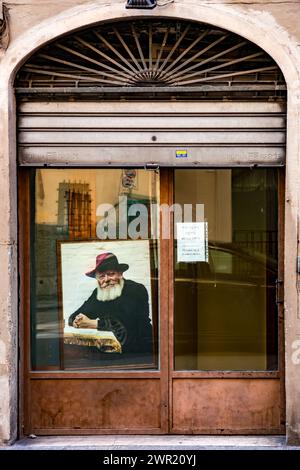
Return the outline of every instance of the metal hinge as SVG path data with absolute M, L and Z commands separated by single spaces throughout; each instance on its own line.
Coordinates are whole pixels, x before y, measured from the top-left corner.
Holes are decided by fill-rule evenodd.
M 275 283 L 276 289 L 276 304 L 282 304 L 284 302 L 283 297 L 283 288 L 282 290 L 283 284 L 283 280 L 281 279 L 276 279 Z

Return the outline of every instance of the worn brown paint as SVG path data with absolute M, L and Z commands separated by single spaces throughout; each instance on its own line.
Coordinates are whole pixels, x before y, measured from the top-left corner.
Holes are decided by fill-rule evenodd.
M 153 429 L 159 430 L 160 425 L 160 387 L 159 380 L 151 379 L 146 380 L 132 379 L 122 379 L 118 380 L 110 379 L 95 380 L 91 379 L 80 380 L 72 379 L 52 380 L 43 379 L 31 381 L 32 413 L 32 428 L 34 432 L 40 429 L 58 429 L 62 431 L 68 429 L 108 429 L 114 432 L 118 430 L 133 431 L 139 429 L 145 431 Z
M 282 433 L 281 420 L 280 385 L 279 379 L 247 379 L 229 379 L 225 380 L 219 379 L 173 379 L 173 410 L 172 425 L 174 433 L 197 433 L 202 434 L 209 433 L 266 434 Z
M 170 314 L 172 310 L 172 298 L 173 294 L 169 284 L 172 277 L 173 268 L 170 256 L 173 244 L 169 239 L 160 239 L 160 283 L 159 287 L 160 297 L 160 366 L 161 373 L 162 419 L 162 432 L 167 433 L 170 431 L 169 426 L 169 411 L 170 407 L 169 392 L 169 374 L 171 357 L 170 354 L 170 345 L 169 338 L 172 330 L 172 326 L 169 322 Z M 170 169 L 160 169 L 160 200 L 161 204 L 169 204 L 172 199 L 172 185 L 170 185 Z M 173 226 L 170 224 L 170 228 Z
M 30 324 L 29 320 L 30 310 L 30 277 L 29 273 L 30 259 L 30 208 L 29 185 L 29 171 L 26 169 L 21 169 L 18 175 L 18 206 L 19 228 L 19 257 L 20 287 L 19 327 L 20 355 L 19 361 L 20 379 L 22 386 L 20 393 L 19 408 L 20 406 L 20 427 L 19 431 L 20 437 L 29 433 L 31 416 L 28 404 L 31 403 L 29 381 L 30 359 Z

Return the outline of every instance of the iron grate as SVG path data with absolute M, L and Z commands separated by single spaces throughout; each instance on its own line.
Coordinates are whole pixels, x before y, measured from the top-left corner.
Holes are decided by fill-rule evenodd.
M 45 46 L 32 56 L 19 71 L 15 85 L 23 90 L 47 88 L 53 89 L 99 87 L 104 90 L 109 89 L 146 88 L 162 92 L 166 89 L 202 88 L 207 90 L 221 87 L 230 93 L 231 89 L 246 88 L 260 90 L 276 90 L 285 89 L 285 83 L 281 71 L 271 57 L 254 44 L 235 34 L 203 23 L 151 18 L 105 24 L 86 29 L 61 38 Z

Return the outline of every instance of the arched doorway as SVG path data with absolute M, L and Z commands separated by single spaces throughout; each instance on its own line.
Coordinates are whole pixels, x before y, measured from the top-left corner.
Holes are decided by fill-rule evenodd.
M 31 287 L 27 270 L 23 280 L 26 299 L 31 288 L 31 302 L 24 311 L 29 349 L 25 368 L 27 390 L 25 430 L 37 433 L 125 432 L 156 433 L 279 433 L 283 431 L 283 407 L 281 305 L 281 235 L 283 214 L 281 209 L 282 177 L 278 168 L 285 165 L 285 84 L 278 66 L 266 53 L 238 36 L 205 24 L 159 18 L 103 24 L 59 39 L 40 50 L 24 64 L 17 77 L 16 90 L 19 100 L 19 148 L 20 178 L 30 216 L 23 215 L 23 242 L 31 269 Z M 100 265 L 98 255 L 119 254 L 111 271 L 123 272 L 121 266 L 140 265 L 138 273 L 131 267 L 129 280 L 145 287 L 152 335 L 141 334 L 130 341 L 134 349 L 128 350 L 129 329 L 136 327 L 124 321 L 126 313 L 113 324 L 109 308 L 102 322 L 102 311 L 90 313 L 82 303 L 90 288 L 81 277 L 83 269 L 92 274 Z M 175 203 L 205 206 L 198 220 L 187 219 L 195 233 L 191 239 L 156 236 L 158 202 L 171 206 Z M 115 241 L 99 242 L 100 204 L 107 204 L 120 215 L 125 196 L 126 233 L 117 225 Z M 136 204 L 146 208 L 148 225 L 141 242 L 129 240 L 130 210 Z M 82 327 L 81 337 L 73 322 L 78 313 L 98 323 Z M 196 255 L 185 253 L 195 236 L 198 244 Z M 115 299 L 103 301 L 97 298 L 104 310 Z M 68 273 L 74 269 L 78 273 L 68 282 Z M 151 350 L 143 349 L 151 335 Z M 133 317 L 140 307 L 135 305 L 129 316 Z

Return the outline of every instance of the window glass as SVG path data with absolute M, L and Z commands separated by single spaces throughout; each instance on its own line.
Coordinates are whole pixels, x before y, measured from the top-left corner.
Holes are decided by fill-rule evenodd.
M 32 169 L 31 180 L 32 205 L 31 232 L 31 358 L 33 370 L 112 369 L 157 369 L 158 345 L 158 265 L 157 216 L 155 209 L 159 196 L 159 176 L 157 172 L 133 169 L 71 169 Z
M 175 242 L 174 301 L 174 350 L 176 370 L 276 370 L 278 366 L 278 321 L 276 299 L 278 224 L 277 180 L 278 174 L 277 169 L 246 169 L 206 170 L 175 170 L 175 204 L 185 207 L 191 206 L 192 223 L 206 224 L 206 231 L 208 255 L 200 248 L 205 245 L 199 237 L 198 252 L 189 258 L 182 259 L 180 248 L 183 242 L 178 238 Z

